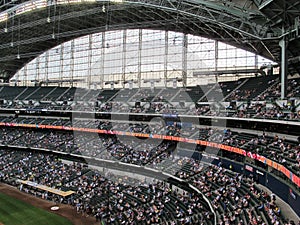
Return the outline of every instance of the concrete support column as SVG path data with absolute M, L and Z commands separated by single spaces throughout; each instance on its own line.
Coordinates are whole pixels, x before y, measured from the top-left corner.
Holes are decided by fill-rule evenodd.
M 285 39 L 286 38 L 284 38 L 279 41 L 279 45 L 281 48 L 281 99 L 284 99 L 286 97 L 287 93 L 287 50 L 286 52 L 287 47 L 287 43 Z

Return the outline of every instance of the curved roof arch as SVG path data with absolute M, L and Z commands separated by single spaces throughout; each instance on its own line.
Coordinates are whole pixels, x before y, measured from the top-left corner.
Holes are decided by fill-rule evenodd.
M 78 37 L 93 33 L 110 30 L 129 29 L 137 28 L 167 30 L 176 31 L 215 39 L 258 54 L 278 62 L 280 58 L 280 51 L 277 38 L 270 38 L 268 33 L 273 21 L 260 12 L 257 7 L 242 7 L 234 2 L 223 1 L 185 0 L 112 0 L 108 1 L 100 0 L 36 0 L 19 4 L 0 13 L 0 74 L 6 81 L 27 63 L 42 53 L 62 43 Z M 280 31 L 275 25 L 272 29 L 273 34 Z M 251 0 L 239 0 L 244 3 Z

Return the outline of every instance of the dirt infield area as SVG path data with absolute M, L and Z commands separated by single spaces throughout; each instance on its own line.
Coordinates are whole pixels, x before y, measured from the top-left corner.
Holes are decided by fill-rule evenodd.
M 19 191 L 17 188 L 4 184 L 0 183 L 0 192 L 10 196 L 28 203 L 36 207 L 41 208 L 50 212 L 57 214 L 66 218 L 71 221 L 74 225 L 98 225 L 101 223 L 96 223 L 96 221 L 94 217 L 87 217 L 80 215 L 82 214 L 77 214 L 76 210 L 70 206 L 69 205 L 59 204 L 57 205 L 61 208 L 57 211 L 51 211 L 50 208 L 55 205 L 54 204 L 53 202 L 50 202 Z M 4 225 L 2 224 L 0 223 L 0 225 Z

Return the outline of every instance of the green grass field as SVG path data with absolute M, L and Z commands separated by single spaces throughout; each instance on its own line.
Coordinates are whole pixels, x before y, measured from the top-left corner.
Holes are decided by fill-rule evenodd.
M 0 193 L 0 223 L 3 223 L 5 225 L 72 225 L 72 223 L 68 220 L 55 214 L 45 211 L 45 210 L 34 207 L 27 203 L 13 198 L 4 194 Z

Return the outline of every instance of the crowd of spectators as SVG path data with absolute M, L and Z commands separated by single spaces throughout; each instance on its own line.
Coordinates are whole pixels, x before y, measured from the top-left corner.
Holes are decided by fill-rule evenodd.
M 35 129 L 16 129 L 12 127 L 2 127 L 0 131 L 1 135 L 0 140 L 0 144 L 41 148 L 88 156 L 120 161 L 140 165 L 146 165 L 160 162 L 169 157 L 177 146 L 176 142 L 159 140 L 149 138 L 145 139 L 132 136 L 128 136 L 82 132 L 73 132 L 61 130 Z M 298 141 L 287 140 L 285 137 L 271 136 L 264 134 L 248 134 L 240 132 L 235 132 L 228 129 L 223 129 L 208 127 L 184 126 L 184 123 L 164 123 L 155 121 L 151 122 L 141 122 L 119 123 L 106 120 L 92 120 L 56 121 L 53 119 L 48 121 L 50 126 L 54 123 L 59 124 L 68 124 L 75 127 L 85 128 L 96 128 L 109 131 L 125 131 L 131 133 L 138 133 L 150 135 L 157 134 L 190 138 L 225 144 L 231 146 L 238 147 L 250 152 L 260 154 L 285 166 L 295 174 L 300 175 L 300 147 Z M 26 120 L 30 123 L 34 123 L 33 119 L 19 118 L 3 118 L 2 121 L 9 122 L 21 122 Z M 35 123 L 39 123 L 43 119 L 36 119 Z
M 192 182 L 204 193 L 210 198 L 216 211 L 219 212 L 221 219 L 220 224 L 231 224 L 237 221 L 239 222 L 237 224 L 255 224 L 281 224 L 281 218 L 280 209 L 275 200 L 270 198 L 267 193 L 257 188 L 253 179 L 244 177 L 242 175 L 231 173 L 221 167 L 209 166 L 204 173 L 202 173 L 197 176 L 192 178 Z
M 224 169 L 220 163 L 218 166 L 204 164 L 195 159 L 184 157 L 182 158 L 173 159 L 171 163 L 154 167 L 168 173 L 174 173 L 179 177 L 186 180 L 195 186 L 210 199 L 217 214 L 218 218 L 218 224 L 222 225 L 227 224 L 249 224 L 253 225 L 260 224 L 283 224 L 282 217 L 280 206 L 278 205 L 274 194 L 269 194 L 257 186 L 255 178 L 252 176 L 247 176 L 233 172 L 232 170 Z M 291 220 L 284 223 L 285 224 L 296 224 Z
M 1 107 L 5 108 L 28 109 L 64 110 L 86 111 L 124 113 L 144 113 L 171 114 L 186 114 L 212 116 L 223 116 L 245 118 L 279 119 L 284 120 L 300 120 L 297 110 L 297 106 L 291 108 L 282 106 L 266 107 L 266 104 L 271 101 L 274 102 L 280 97 L 280 89 L 281 85 L 277 76 L 267 76 L 265 77 L 251 78 L 247 81 L 246 79 L 234 82 L 222 82 L 218 85 L 207 85 L 207 90 L 202 87 L 194 87 L 182 89 L 165 88 L 165 89 L 156 88 L 124 90 L 107 90 L 99 91 L 97 98 L 91 98 L 93 102 L 83 97 L 75 97 L 79 95 L 87 96 L 91 91 L 86 91 L 80 88 L 80 93 L 74 89 L 66 90 L 64 94 L 56 101 L 43 102 L 35 101 L 24 102 L 15 100 L 11 102 L 3 101 Z M 213 100 L 202 101 L 207 97 L 200 88 L 203 88 L 208 93 L 216 91 L 215 88 L 221 89 L 225 98 L 218 101 L 227 102 L 246 102 L 240 107 L 225 107 L 217 108 L 213 106 Z M 287 86 L 287 98 L 294 98 L 298 99 L 300 90 L 299 85 L 299 78 L 288 79 Z M 255 83 L 257 78 L 259 84 Z M 191 105 L 193 101 L 195 104 Z
M 103 172 L 89 168 L 84 164 L 72 162 L 67 163 L 50 154 L 42 154 L 31 152 L 14 151 L 0 149 L 0 181 L 19 186 L 20 190 L 48 200 L 72 205 L 76 211 L 84 216 L 94 216 L 97 221 L 106 221 L 110 224 L 174 224 L 178 225 L 207 224 L 212 224 L 213 215 L 208 206 L 200 195 L 177 188 L 163 181 L 158 181 L 151 183 L 126 176 L 120 176 L 107 172 Z M 218 224 L 237 224 L 241 225 L 246 224 L 257 225 L 272 224 L 276 225 L 283 224 L 293 224 L 292 220 L 286 222 L 277 203 L 276 198 L 273 194 L 269 195 L 255 184 L 253 177 L 248 177 L 225 169 L 221 166 L 207 165 L 190 158 L 173 158 L 172 167 L 180 166 L 181 170 L 174 171 L 175 175 L 197 187 L 210 201 L 217 215 Z M 64 197 L 16 182 L 16 179 L 26 180 L 64 191 L 71 190 L 76 192 L 68 197 Z M 168 173 L 173 169 L 166 168 Z M 183 168 L 187 168 L 183 173 Z
M 227 117 L 248 118 L 269 119 L 274 120 L 279 120 L 300 121 L 300 115 L 295 109 L 290 107 L 285 104 L 281 107 L 275 104 L 270 105 L 265 102 L 254 102 L 250 104 L 242 104 L 241 106 L 234 108 L 230 106 L 226 108 L 221 109 L 217 109 L 208 105 L 202 105 L 195 108 L 192 112 L 198 115 L 213 116 Z
M 164 140 L 160 142 L 133 137 L 121 137 L 116 135 L 50 130 L 0 127 L 0 144 L 46 149 L 111 160 L 117 160 L 126 163 L 152 167 L 172 174 L 193 184 L 209 198 L 218 215 L 219 225 L 232 224 L 261 224 L 284 224 L 275 198 L 256 187 L 254 180 L 216 166 L 206 166 L 194 159 L 180 157 L 175 150 L 178 146 L 176 142 Z M 115 175 L 106 176 L 98 171 L 88 169 L 85 165 L 78 163 L 67 164 L 52 155 L 4 150 L 0 150 L 0 180 L 14 185 L 15 179 L 28 180 L 62 190 L 74 190 L 76 194 L 69 198 L 64 199 L 46 192 L 40 192 L 24 185 L 18 186 L 22 190 L 43 198 L 73 205 L 79 213 L 95 216 L 97 220 L 106 220 L 113 224 L 209 224 L 212 216 L 202 199 L 196 194 L 174 191 L 168 184 L 160 182 L 152 184 L 141 183 L 137 186 L 129 184 L 130 178 L 122 178 L 124 182 L 116 182 Z M 94 110 L 104 112 L 120 112 L 173 114 L 177 114 L 179 109 L 185 109 L 187 114 L 211 116 L 226 116 L 244 118 L 299 120 L 299 114 L 288 105 L 279 106 L 275 104 L 271 105 L 266 102 L 280 97 L 280 84 L 276 78 L 268 80 L 268 88 L 257 96 L 252 103 L 248 102 L 240 107 L 230 107 L 221 110 L 210 104 L 200 104 L 193 108 L 185 107 L 185 105 L 174 107 L 170 101 L 181 93 L 176 90 L 145 89 L 136 92 L 130 91 L 114 97 L 117 92 L 113 91 L 106 95 L 96 97 L 100 104 L 76 102 L 71 103 L 74 99 L 70 91 L 60 98 L 61 103 L 48 103 L 41 108 L 51 110 Z M 295 174 L 300 176 L 300 143 L 276 135 L 270 136 L 265 134 L 255 135 L 208 127 L 184 126 L 180 123 L 140 122 L 118 122 L 94 119 L 90 120 L 78 119 L 73 121 L 66 119 L 12 118 L 2 117 L 1 122 L 12 122 L 30 124 L 43 124 L 103 129 L 110 131 L 126 131 L 132 133 L 157 134 L 195 138 L 241 148 L 262 155 L 283 165 Z M 236 89 L 232 87 L 226 101 L 238 101 L 247 99 L 255 93 L 257 89 Z M 288 84 L 288 97 L 299 97 L 299 79 L 289 79 Z M 1 105 L 5 107 L 24 108 L 22 104 L 13 101 L 10 105 Z M 147 102 L 143 105 L 139 104 L 130 105 L 128 102 Z M 31 103 L 29 108 L 42 107 Z M 202 149 L 196 145 L 197 151 Z
M 262 101 L 263 100 L 272 100 L 277 99 L 280 97 L 281 89 L 281 83 L 278 81 L 274 80 L 268 81 L 268 86 L 270 87 L 261 94 L 257 96 L 254 100 Z M 293 79 L 288 79 L 287 84 L 287 96 L 288 98 L 299 97 L 300 90 L 299 87 L 299 78 L 295 79 L 291 78 Z
M 188 193 L 181 189 L 176 188 L 162 181 L 158 181 L 149 183 L 126 176 L 118 176 L 111 173 L 106 173 L 98 171 L 94 169 L 89 169 L 86 165 L 79 163 L 67 163 L 62 161 L 56 156 L 27 152 L 4 150 L 0 150 L 0 180 L 14 185 L 19 185 L 19 189 L 26 192 L 45 199 L 63 203 L 71 204 L 77 212 L 85 216 L 94 216 L 96 220 L 107 221 L 108 224 L 190 224 L 212 224 L 212 213 L 203 198 L 195 192 Z M 68 197 L 64 197 L 24 184 L 20 184 L 17 179 L 30 181 L 60 190 L 73 190 L 75 193 Z
M 218 211 L 220 224 L 232 223 L 241 224 L 251 221 L 255 224 L 281 224 L 277 204 L 260 197 L 266 194 L 259 191 L 249 182 L 246 186 L 250 193 L 246 193 L 238 194 L 236 190 L 243 187 L 242 183 L 247 183 L 247 179 L 237 176 L 233 177 L 222 169 L 210 166 L 208 170 L 196 160 L 174 157 L 176 144 L 171 141 L 164 141 L 159 144 L 131 138 L 122 139 L 113 135 L 101 135 L 81 132 L 75 133 L 64 131 L 29 129 L 16 129 L 12 127 L 1 127 L 0 143 L 4 145 L 11 145 L 41 148 L 86 155 L 107 159 L 116 159 L 127 163 L 150 166 L 174 174 L 180 178 L 189 180 L 210 198 L 216 211 Z M 269 136 L 264 133 L 260 135 L 254 135 L 208 127 L 201 128 L 191 127 L 185 130 L 181 124 L 147 123 L 114 123 L 103 120 L 85 120 L 81 119 L 72 121 L 59 119 L 9 118 L 0 118 L 6 122 L 22 122 L 64 125 L 68 124 L 80 127 L 96 127 L 109 130 L 119 130 L 151 134 L 153 126 L 157 134 L 180 135 L 184 134 L 188 137 L 194 136 L 200 139 L 242 148 L 265 156 L 270 159 L 274 160 L 285 166 L 296 174 L 300 176 L 300 150 L 299 143 L 277 136 Z M 98 218 L 107 218 L 105 206 L 97 206 L 101 209 L 90 208 L 88 202 L 83 201 L 88 197 L 101 195 L 101 193 L 85 193 L 89 180 L 94 186 L 95 175 L 88 179 L 83 174 L 87 175 L 86 170 L 81 164 L 65 164 L 58 160 L 47 155 L 40 154 L 33 157 L 34 153 L 23 153 L 19 155 L 15 152 L 5 152 L 3 149 L 0 153 L 2 159 L 0 178 L 8 182 L 15 178 L 31 181 L 57 188 L 73 188 L 82 185 L 84 186 L 76 190 L 82 198 L 64 200 L 58 199 L 58 201 L 66 201 L 74 206 L 81 212 L 90 213 Z M 125 204 L 126 200 L 122 199 L 122 203 L 114 209 L 116 216 L 108 218 L 112 223 L 116 220 L 121 221 L 143 221 L 143 216 L 146 208 L 140 208 L 134 212 L 130 212 L 132 205 L 138 205 L 131 202 Z M 176 210 L 176 215 L 188 224 L 203 218 L 209 219 L 210 214 L 205 215 L 192 219 Z M 152 213 L 151 221 L 162 223 L 160 215 L 167 216 L 163 209 L 159 208 L 157 213 Z M 101 177 L 104 186 L 98 186 L 102 188 L 112 183 Z M 118 190 L 126 190 L 117 185 L 116 189 L 110 190 L 118 195 Z M 163 167 L 164 161 L 171 161 L 171 165 Z M 42 198 L 50 198 L 48 194 L 42 193 Z M 257 197 L 254 206 L 250 199 Z M 21 190 L 30 191 L 23 186 Z M 95 173 L 88 170 L 88 174 Z M 97 200 L 97 204 L 103 201 Z M 192 211 L 188 207 L 187 212 Z M 230 213 L 234 211 L 239 214 Z M 117 206 L 119 201 L 115 201 Z M 263 214 L 259 215 L 262 210 Z

